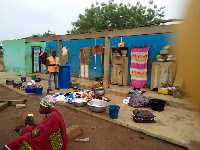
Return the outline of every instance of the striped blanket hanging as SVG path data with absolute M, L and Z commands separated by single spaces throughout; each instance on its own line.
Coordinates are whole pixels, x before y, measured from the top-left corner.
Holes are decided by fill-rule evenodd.
M 130 69 L 131 79 L 131 83 L 130 85 L 137 88 L 142 88 L 146 87 L 147 83 L 147 64 L 148 56 L 148 52 L 150 48 L 150 45 L 143 47 L 135 47 L 133 46 L 131 50 L 131 62 Z

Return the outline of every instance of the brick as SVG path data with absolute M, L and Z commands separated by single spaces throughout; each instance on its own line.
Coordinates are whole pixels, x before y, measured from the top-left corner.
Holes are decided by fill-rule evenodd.
M 74 139 L 76 137 L 83 134 L 83 130 L 82 127 L 81 127 L 77 125 L 74 125 L 68 128 L 66 128 L 66 131 L 68 140 Z
M 21 108 L 25 108 L 26 105 L 24 104 L 16 104 L 16 108 L 19 108 L 17 109 Z
M 0 105 L 0 111 L 7 107 L 8 105 L 9 104 L 5 102 L 1 102 Z
M 24 104 L 24 100 L 9 100 L 8 102 L 8 106 L 15 106 L 17 104 Z

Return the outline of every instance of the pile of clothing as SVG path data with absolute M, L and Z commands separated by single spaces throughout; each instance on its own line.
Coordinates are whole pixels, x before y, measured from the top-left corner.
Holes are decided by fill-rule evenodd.
M 131 90 L 131 92 L 130 90 L 128 94 L 131 94 L 128 104 L 129 106 L 134 107 L 144 107 L 149 105 L 149 99 L 147 97 L 143 96 L 143 93 L 147 92 L 145 91 L 141 91 L 140 88 L 135 88 Z
M 86 90 L 82 89 L 83 90 L 80 90 L 72 92 L 64 93 L 66 94 L 61 93 L 57 93 L 53 94 L 52 92 L 52 94 L 56 99 L 56 101 L 61 101 L 65 103 L 69 103 L 71 104 L 73 99 L 78 98 L 83 98 L 88 100 L 89 101 L 94 100 L 92 99 L 97 99 L 106 101 L 110 101 L 111 100 L 107 97 L 103 96 L 96 96 L 94 92 L 95 91 L 90 90 Z

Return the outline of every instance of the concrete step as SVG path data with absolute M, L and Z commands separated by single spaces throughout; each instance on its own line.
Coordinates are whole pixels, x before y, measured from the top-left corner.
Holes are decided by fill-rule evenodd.
M 1 111 L 7 107 L 8 107 L 8 103 L 3 101 L 0 101 L 0 111 Z

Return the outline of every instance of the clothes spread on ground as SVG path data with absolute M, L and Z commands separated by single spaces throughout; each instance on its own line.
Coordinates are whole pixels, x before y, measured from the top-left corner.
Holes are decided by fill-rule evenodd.
M 20 132 L 22 136 L 8 143 L 7 146 L 12 150 L 16 149 L 43 150 L 52 150 L 50 149 L 57 150 L 67 150 L 67 143 L 66 128 L 63 120 L 60 113 L 55 109 L 52 109 L 51 113 L 46 115 L 46 116 L 42 123 L 35 127 L 32 126 L 28 126 L 24 128 Z
M 45 65 L 46 67 L 47 65 L 47 52 L 45 51 L 41 51 L 40 55 L 40 59 L 41 63 Z
M 150 48 L 150 45 L 143 47 L 135 47 L 133 46 L 131 50 L 131 62 L 130 69 L 131 79 L 131 83 L 130 85 L 137 88 L 142 88 L 146 87 L 147 83 L 147 64 L 148 56 L 148 52 Z

